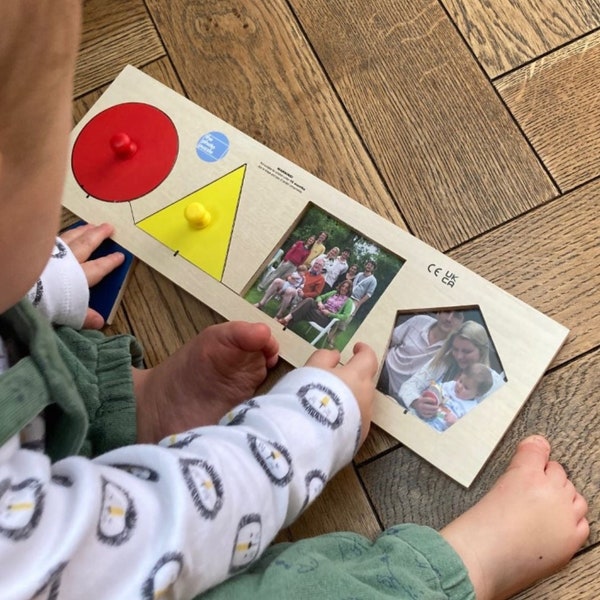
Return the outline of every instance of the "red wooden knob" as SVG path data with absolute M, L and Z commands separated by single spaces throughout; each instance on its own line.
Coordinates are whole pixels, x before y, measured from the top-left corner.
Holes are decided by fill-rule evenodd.
M 120 132 L 113 135 L 110 140 L 110 144 L 115 154 L 120 158 L 126 159 L 131 157 L 137 152 L 137 144 L 133 142 L 128 134 L 123 132 Z

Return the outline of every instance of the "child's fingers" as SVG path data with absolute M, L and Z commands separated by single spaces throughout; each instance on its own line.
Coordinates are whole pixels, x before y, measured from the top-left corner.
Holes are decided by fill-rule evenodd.
M 421 396 L 412 403 L 412 407 L 416 410 L 419 415 L 424 418 L 432 418 L 437 413 L 438 407 L 438 403 L 431 398 Z
M 340 352 L 336 350 L 328 350 L 322 349 L 314 352 L 309 358 L 306 363 L 306 366 L 311 366 L 324 369 L 333 369 L 339 364 Z
M 105 223 L 98 226 L 82 227 L 83 230 L 70 241 L 66 241 L 64 233 L 61 237 L 68 244 L 77 260 L 81 263 L 87 260 L 93 251 L 97 249 L 104 240 L 110 237 L 114 230 L 112 225 Z
M 122 252 L 115 252 L 91 261 L 86 261 L 81 265 L 90 288 L 100 282 L 102 279 L 116 268 L 123 263 L 125 256 Z
M 378 368 L 377 358 L 372 348 L 367 344 L 363 342 L 358 342 L 353 349 L 354 354 L 346 364 L 346 366 L 350 366 L 365 377 L 370 378 L 374 378 Z
M 268 342 L 263 349 L 263 353 L 265 357 L 267 367 L 272 368 L 276 365 L 279 359 L 279 343 L 274 336 L 270 336 Z
M 378 365 L 376 356 L 371 347 L 367 344 L 359 341 L 354 348 L 354 353 L 350 360 L 341 368 L 354 371 L 358 373 L 363 377 L 370 379 L 374 378 L 377 371 Z M 336 350 L 316 350 L 309 358 L 305 365 L 328 369 L 334 369 L 339 363 L 340 353 Z
M 75 239 L 76 239 L 86 231 L 95 226 L 91 224 L 84 224 L 73 228 L 65 230 L 60 233 L 60 237 L 67 245 L 71 246 Z

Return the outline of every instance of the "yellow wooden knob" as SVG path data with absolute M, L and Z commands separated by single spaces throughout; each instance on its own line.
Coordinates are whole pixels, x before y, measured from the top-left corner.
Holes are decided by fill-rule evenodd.
M 211 215 L 201 203 L 197 202 L 192 202 L 185 208 L 184 215 L 189 224 L 194 228 L 201 229 L 209 225 L 212 219 Z

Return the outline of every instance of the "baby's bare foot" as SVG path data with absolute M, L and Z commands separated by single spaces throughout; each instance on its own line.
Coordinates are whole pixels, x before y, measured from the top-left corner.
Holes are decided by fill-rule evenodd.
M 135 392 L 138 405 L 138 442 L 156 442 L 167 435 L 181 432 L 194 427 L 214 424 L 234 406 L 252 397 L 266 377 L 268 369 L 274 366 L 278 359 L 278 343 L 265 324 L 238 322 L 230 322 L 208 327 L 157 367 L 143 371 L 134 371 Z
M 557 462 L 549 461 L 550 445 L 542 436 L 531 436 L 521 442 L 508 468 L 488 493 L 474 506 L 440 532 L 464 561 L 475 589 L 477 600 L 498 600 L 505 599 L 561 569 L 582 545 L 589 534 L 589 526 L 586 517 L 587 503 L 568 479 L 564 470 Z

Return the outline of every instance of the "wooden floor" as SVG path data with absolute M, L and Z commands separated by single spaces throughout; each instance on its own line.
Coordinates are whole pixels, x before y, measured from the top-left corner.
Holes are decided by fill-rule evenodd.
M 353 466 L 346 468 L 299 522 L 281 534 L 281 539 L 294 539 L 338 529 L 351 529 L 371 536 L 395 522 L 414 521 L 439 528 L 481 497 L 506 465 L 517 440 L 533 431 L 545 434 L 590 505 L 591 538 L 566 571 L 520 595 L 519 599 L 592 599 L 600 597 L 600 395 L 598 384 L 600 372 L 600 6 L 596 0 L 289 0 L 85 0 L 85 22 L 74 97 L 75 120 L 80 118 L 126 63 L 133 64 L 483 276 L 570 328 L 571 334 L 545 377 L 471 488 L 466 491 L 390 437 L 375 428 Z M 111 331 L 133 331 L 144 344 L 148 366 L 158 362 L 205 326 L 221 319 L 140 262 Z M 288 369 L 282 363 L 269 381 Z

